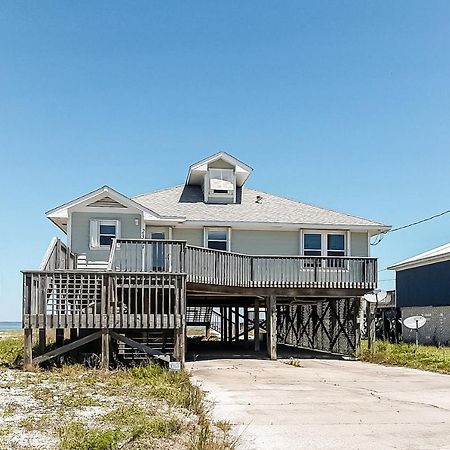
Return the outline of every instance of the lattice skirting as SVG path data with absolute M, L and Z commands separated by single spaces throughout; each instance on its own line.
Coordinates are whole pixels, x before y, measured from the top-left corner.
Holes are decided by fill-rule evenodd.
M 353 355 L 359 343 L 357 318 L 359 309 L 359 299 L 351 299 L 326 300 L 317 304 L 311 305 L 278 306 L 277 317 L 277 342 L 295 346 L 347 355 Z

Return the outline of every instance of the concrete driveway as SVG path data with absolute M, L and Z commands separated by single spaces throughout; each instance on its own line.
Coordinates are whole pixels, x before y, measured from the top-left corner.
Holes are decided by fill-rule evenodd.
M 213 411 L 215 418 L 230 421 L 235 434 L 240 436 L 238 448 L 243 449 L 407 449 L 450 449 L 450 376 L 430 373 L 411 369 L 379 366 L 355 361 L 324 359 L 301 359 L 302 368 L 286 364 L 286 360 L 275 361 L 256 359 L 212 359 L 188 363 L 195 381 L 199 383 L 215 404 Z

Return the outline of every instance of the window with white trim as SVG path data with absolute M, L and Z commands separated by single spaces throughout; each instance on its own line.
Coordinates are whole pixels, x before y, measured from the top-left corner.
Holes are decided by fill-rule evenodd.
M 228 239 L 228 229 L 207 229 L 206 232 L 206 242 L 207 248 L 219 250 L 228 250 L 229 246 Z
M 234 178 L 234 173 L 233 169 L 218 169 L 211 168 L 209 171 L 209 193 L 212 194 L 229 195 L 233 195 L 235 187 Z
M 304 256 L 319 256 L 342 257 L 346 256 L 346 238 L 345 233 L 331 232 L 303 232 L 303 252 Z
M 346 255 L 345 246 L 345 236 L 342 234 L 327 234 L 327 256 L 336 257 L 342 257 Z
M 107 220 L 97 219 L 90 221 L 90 247 L 93 249 L 110 248 L 113 239 L 120 237 L 120 222 L 117 220 Z
M 322 256 L 322 235 L 318 233 L 304 233 L 304 256 Z

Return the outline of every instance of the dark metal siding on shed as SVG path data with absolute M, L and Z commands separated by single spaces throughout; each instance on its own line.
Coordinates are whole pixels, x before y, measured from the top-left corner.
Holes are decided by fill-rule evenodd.
M 447 261 L 399 271 L 396 273 L 397 307 L 418 306 L 441 306 L 450 305 L 450 261 Z

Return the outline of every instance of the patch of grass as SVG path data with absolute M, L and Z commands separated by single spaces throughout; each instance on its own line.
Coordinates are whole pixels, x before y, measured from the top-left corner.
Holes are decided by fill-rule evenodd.
M 158 398 L 165 399 L 170 405 L 182 407 L 198 415 L 203 414 L 205 408 L 203 400 L 203 393 L 198 387 L 193 385 L 190 381 L 188 373 L 184 371 L 174 372 L 169 371 L 157 365 L 149 365 L 147 366 L 132 368 L 128 372 L 135 381 L 148 387 L 152 395 Z
M 21 406 L 17 403 L 15 402 L 11 402 L 7 404 L 6 404 L 3 410 L 3 417 L 9 417 L 15 414 L 15 413 L 20 407 Z
M 61 405 L 68 407 L 77 407 L 92 406 L 97 405 L 100 403 L 94 399 L 79 392 L 74 392 L 74 393 L 63 395 L 61 398 Z
M 83 422 L 75 421 L 64 425 L 59 429 L 60 445 L 60 450 L 113 450 L 119 448 L 119 444 L 124 438 L 123 432 L 117 429 L 106 429 L 88 428 Z
M 48 404 L 53 402 L 55 393 L 54 390 L 48 387 L 37 387 L 32 390 L 32 396 L 37 400 L 44 402 L 44 403 Z
M 6 337 L 1 339 L 0 340 L 0 366 L 7 366 L 9 367 L 18 365 L 23 358 L 23 339 L 16 337 Z
M 141 406 L 133 404 L 122 406 L 111 412 L 103 416 L 103 420 L 118 429 L 122 430 L 128 439 L 134 441 L 140 438 L 146 437 L 159 438 L 168 438 L 181 430 L 182 424 L 180 420 L 174 417 L 164 417 L 151 414 Z
M 367 347 L 367 341 L 362 341 L 359 356 L 360 360 L 373 363 L 388 365 L 400 366 L 450 374 L 450 347 L 417 346 L 407 343 L 394 344 L 384 341 L 376 341 L 373 349 L 369 350 Z
M 192 436 L 188 446 L 188 450 L 230 450 L 234 449 L 237 443 L 237 439 L 233 441 L 229 436 L 229 428 L 225 427 L 226 431 L 223 428 L 217 427 L 214 431 L 213 426 L 206 416 L 202 416 L 199 421 L 199 427 L 196 433 Z

